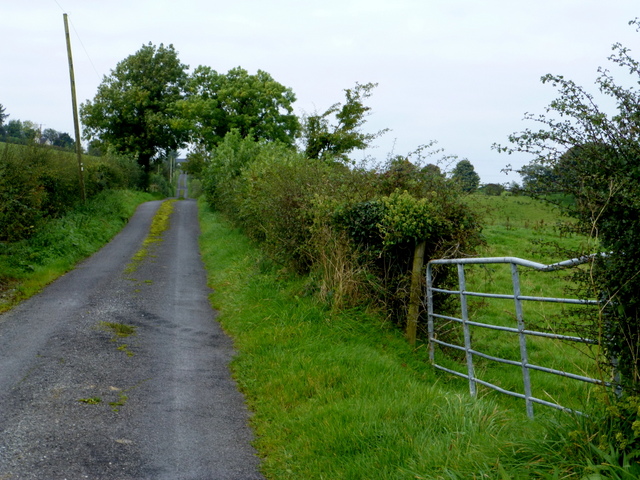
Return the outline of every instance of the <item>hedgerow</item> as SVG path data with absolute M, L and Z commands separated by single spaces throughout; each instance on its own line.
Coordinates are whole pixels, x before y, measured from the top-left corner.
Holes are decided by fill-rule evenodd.
M 286 269 L 309 275 L 309 288 L 337 308 L 372 302 L 386 309 L 387 314 L 401 323 L 405 316 L 412 259 L 416 243 L 426 240 L 428 258 L 471 253 L 481 240 L 479 223 L 473 212 L 463 203 L 461 191 L 433 165 L 421 167 L 400 156 L 375 169 L 359 168 L 329 159 L 310 159 L 293 149 L 273 142 L 261 143 L 231 132 L 211 154 L 211 160 L 203 175 L 204 190 L 210 204 L 240 226 L 248 236 L 261 243 L 265 252 Z
M 46 219 L 59 217 L 81 200 L 76 157 L 70 153 L 36 145 L 22 146 L 6 144 L 0 147 L 0 242 L 12 242 L 30 237 Z M 92 197 L 105 190 L 133 188 L 138 185 L 140 177 L 139 167 L 132 160 L 119 156 L 93 157 L 84 156 L 83 160 L 85 189 L 87 197 Z

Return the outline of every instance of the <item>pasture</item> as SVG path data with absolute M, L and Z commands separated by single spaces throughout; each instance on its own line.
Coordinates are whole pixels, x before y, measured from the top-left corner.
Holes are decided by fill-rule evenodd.
M 359 479 L 582 478 L 601 469 L 608 460 L 590 447 L 600 427 L 596 416 L 582 417 L 539 406 L 534 421 L 527 418 L 523 401 L 482 388 L 476 398 L 470 397 L 467 381 L 439 371 L 430 366 L 424 336 L 413 349 L 396 324 L 363 307 L 335 311 L 309 292 L 309 278 L 293 276 L 266 258 L 257 247 L 201 201 L 201 249 L 213 291 L 211 299 L 223 327 L 234 339 L 238 353 L 232 369 L 254 415 L 251 420 L 257 435 L 256 446 L 264 461 L 263 470 L 267 478 L 294 479 L 354 478 Z M 564 234 L 555 223 L 562 220 L 552 209 L 526 198 L 473 196 L 468 199 L 484 211 L 486 244 L 480 255 L 502 256 L 513 255 L 548 263 L 563 260 L 549 242 L 557 242 L 562 249 L 580 246 L 585 239 Z M 565 379 L 544 375 L 533 376 L 535 395 L 582 409 L 592 393 L 588 387 L 568 384 Z M 591 373 L 591 364 L 580 352 L 544 341 L 530 345 L 534 361 Z M 479 374 L 505 387 L 520 389 L 520 371 L 478 362 Z M 475 318 L 507 324 L 513 319 L 504 305 L 490 306 L 480 303 L 473 305 Z M 503 288 L 502 272 L 479 270 L 468 275 L 473 287 Z M 569 280 L 561 276 L 552 281 L 525 274 L 528 289 L 563 292 Z M 510 341 L 474 332 L 479 347 L 500 350 L 506 355 L 518 355 Z M 563 322 L 563 313 L 545 305 L 538 322 Z M 465 359 L 451 355 L 444 358 L 452 368 L 462 369 Z
M 555 208 L 527 197 L 474 195 L 469 198 L 483 214 L 485 243 L 478 253 L 478 257 L 516 257 L 544 264 L 557 263 L 592 251 L 586 237 L 568 232 L 567 226 L 572 220 L 561 216 Z M 606 381 L 610 379 L 610 372 L 601 372 L 595 359 L 599 357 L 599 349 L 594 346 L 540 337 L 527 337 L 529 363 Z M 581 332 L 575 328 L 579 310 L 594 309 L 598 307 L 531 301 L 522 303 L 526 329 L 553 334 L 580 336 Z M 588 384 L 538 371 L 530 371 L 533 397 L 582 411 L 595 390 Z M 521 295 L 536 297 L 576 298 L 574 279 L 576 268 L 549 272 L 545 272 L 519 267 Z M 509 264 L 465 265 L 467 291 L 499 294 L 512 294 L 511 270 Z M 472 348 L 485 354 L 514 361 L 520 361 L 520 347 L 517 334 L 471 326 Z M 517 327 L 514 300 L 468 297 L 470 321 L 505 327 Z M 524 394 L 522 372 L 519 366 L 501 364 L 474 356 L 476 377 L 508 390 Z M 444 347 L 436 360 L 457 371 L 466 372 L 461 352 Z M 444 336 L 461 340 L 462 335 L 460 325 L 452 323 L 441 327 Z M 537 407 L 536 411 L 541 413 L 546 407 Z M 486 391 L 487 387 L 480 387 L 481 394 Z M 577 268 L 590 268 L 586 265 Z

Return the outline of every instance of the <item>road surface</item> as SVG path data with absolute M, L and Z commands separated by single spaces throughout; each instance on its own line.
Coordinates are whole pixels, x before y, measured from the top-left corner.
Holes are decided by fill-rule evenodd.
M 208 303 L 205 273 L 198 252 L 197 206 L 194 200 L 175 201 L 169 229 L 164 232 L 162 241 L 151 244 L 149 252 L 135 271 L 127 273 L 127 267 L 149 232 L 150 223 L 161 202 L 143 203 L 127 226 L 109 245 L 34 297 L 0 317 L 0 480 L 27 479 L 260 479 L 259 462 L 251 446 L 252 434 L 248 426 L 249 415 L 227 367 L 233 353 L 231 341 L 221 330 Z
M 188 183 L 187 182 L 188 178 L 187 174 L 183 173 L 180 173 L 178 178 L 178 182 L 176 194 L 177 198 L 187 198 L 187 194 L 188 192 L 187 187 Z

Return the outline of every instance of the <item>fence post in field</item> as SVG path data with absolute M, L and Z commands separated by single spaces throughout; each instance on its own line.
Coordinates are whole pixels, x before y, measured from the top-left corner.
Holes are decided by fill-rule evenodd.
M 416 244 L 414 255 L 411 281 L 410 300 L 407 320 L 406 335 L 410 344 L 415 345 L 417 337 L 417 325 L 419 313 L 419 308 L 422 296 L 422 271 L 424 263 L 424 255 L 427 242 L 423 241 Z

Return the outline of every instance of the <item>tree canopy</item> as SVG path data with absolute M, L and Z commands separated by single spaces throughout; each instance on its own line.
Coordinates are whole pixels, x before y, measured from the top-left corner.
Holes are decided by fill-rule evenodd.
M 49 142 L 49 144 L 58 147 L 68 149 L 73 149 L 75 145 L 75 141 L 68 133 L 64 132 L 60 132 L 50 128 L 49 129 L 45 129 L 42 133 L 41 139 L 43 139 Z
M 177 53 L 172 45 L 166 47 L 162 44 L 158 47 L 150 43 L 119 63 L 109 76 L 105 76 L 93 101 L 88 101 L 81 106 L 81 116 L 85 128 L 84 135 L 87 140 L 99 139 L 103 144 L 110 145 L 119 153 L 135 155 L 143 168 L 148 174 L 152 162 L 183 146 L 186 139 L 186 132 L 176 113 L 176 103 L 184 98 L 184 90 L 187 79 L 186 66 L 180 62 Z
M 187 121 L 190 132 L 190 141 L 194 144 L 209 150 L 218 145 L 229 131 L 237 130 L 242 138 L 249 137 L 271 141 L 279 141 L 292 146 L 299 129 L 299 122 L 292 106 L 296 99 L 293 91 L 274 80 L 269 73 L 259 70 L 253 76 L 241 67 L 232 68 L 227 74 L 219 73 L 209 67 L 199 66 L 189 78 L 187 86 L 187 95 L 180 108 L 183 118 Z
M 476 191 L 480 183 L 480 177 L 469 160 L 464 159 L 458 162 L 452 171 L 452 179 L 460 185 L 463 191 L 470 193 Z
M 361 131 L 371 107 L 365 105 L 364 101 L 371 96 L 371 91 L 378 85 L 373 83 L 361 84 L 357 83 L 353 89 L 345 89 L 345 102 L 334 104 L 322 114 L 315 113 L 306 117 L 303 124 L 302 137 L 306 156 L 311 159 L 315 159 L 327 157 L 339 159 L 344 161 L 348 159 L 347 154 L 354 150 L 367 148 L 371 142 L 388 131 L 386 128 L 375 133 L 365 133 Z
M 5 113 L 6 109 L 5 108 L 1 103 L 0 105 L 0 128 L 3 126 L 4 122 L 4 121 L 9 115 Z
M 16 119 L 12 119 L 3 126 L 1 128 L 0 132 L 4 141 L 8 143 L 13 143 L 26 144 L 38 140 L 40 132 L 39 126 L 35 123 L 31 121 L 23 121 Z

